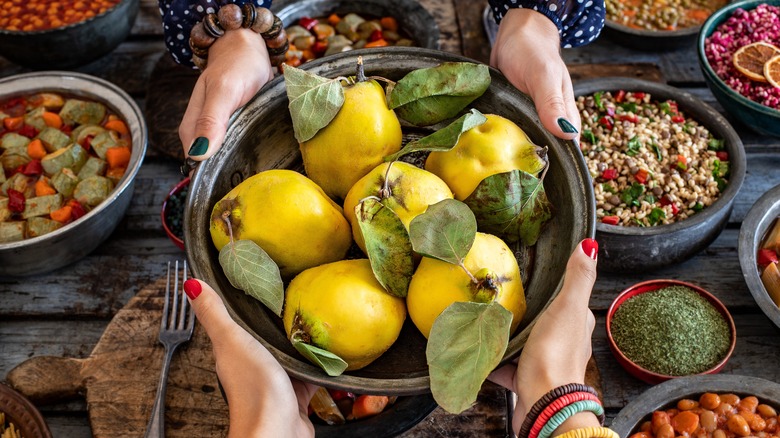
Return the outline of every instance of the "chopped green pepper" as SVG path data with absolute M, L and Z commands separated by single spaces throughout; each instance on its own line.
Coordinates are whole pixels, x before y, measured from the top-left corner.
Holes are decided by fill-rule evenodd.
M 642 144 L 641 141 L 637 138 L 639 137 L 635 135 L 628 141 L 627 145 L 628 149 L 626 153 L 627 155 L 632 156 L 636 156 L 640 151 L 641 146 L 642 148 Z
M 662 221 L 661 220 L 666 218 L 666 214 L 665 210 L 656 207 L 652 209 L 650 213 L 647 217 L 650 225 L 655 225 Z

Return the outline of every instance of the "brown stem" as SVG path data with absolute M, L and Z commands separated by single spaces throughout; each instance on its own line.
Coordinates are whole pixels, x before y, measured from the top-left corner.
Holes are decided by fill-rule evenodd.
M 389 174 L 393 164 L 396 161 L 391 161 L 388 165 L 384 178 L 383 186 L 379 193 L 379 197 L 383 200 L 392 196 L 392 191 L 389 186 Z
M 228 209 L 223 212 L 221 216 L 222 220 L 227 224 L 230 241 L 232 251 L 235 251 L 235 243 L 232 229 L 232 225 L 230 219 L 231 211 Z
M 479 286 L 479 281 L 465 266 L 463 262 L 463 260 L 459 259 L 458 262 L 458 266 L 459 266 L 464 270 L 471 280 L 472 284 L 476 285 L 474 286 Z
M 367 77 L 365 76 L 364 67 L 363 63 L 362 56 L 358 56 L 356 71 L 356 81 L 359 82 L 363 82 L 367 80 Z

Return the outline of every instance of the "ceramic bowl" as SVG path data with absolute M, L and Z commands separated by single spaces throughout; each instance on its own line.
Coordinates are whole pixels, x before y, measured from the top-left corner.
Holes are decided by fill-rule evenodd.
M 126 171 L 107 199 L 79 219 L 45 235 L 16 242 L 0 244 L 0 275 L 29 275 L 47 272 L 67 265 L 84 257 L 110 236 L 121 220 L 129 205 L 133 194 L 134 180 L 143 160 L 147 144 L 147 127 L 141 111 L 133 99 L 119 87 L 105 80 L 81 73 L 57 71 L 44 71 L 17 75 L 0 79 L 0 95 L 2 99 L 45 91 L 51 91 L 104 103 L 126 122 L 132 139 L 132 151 L 130 161 Z
M 330 377 L 299 355 L 286 337 L 280 320 L 257 301 L 231 286 L 221 268 L 208 230 L 212 208 L 230 189 L 257 172 L 273 168 L 302 169 L 298 144 L 293 135 L 283 77 L 270 81 L 256 97 L 232 118 L 223 147 L 214 156 L 202 163 L 194 174 L 185 217 L 185 236 L 187 256 L 195 276 L 209 283 L 218 291 L 234 318 L 269 349 L 291 376 L 323 386 L 365 394 L 404 395 L 427 393 L 430 385 L 425 354 L 426 341 L 408 317 L 397 341 L 383 356 L 365 368 L 336 377 Z M 566 262 L 576 245 L 594 232 L 594 215 L 593 192 L 581 153 L 572 143 L 559 140 L 543 129 L 530 99 L 516 90 L 497 70 L 491 70 L 492 83 L 486 93 L 470 105 L 483 112 L 500 114 L 516 122 L 536 144 L 548 145 L 551 164 L 545 180 L 546 193 L 555 208 L 555 214 L 542 233 L 536 247 L 535 256 L 520 260 L 521 267 L 528 265 L 531 275 L 524 277 L 528 311 L 510 341 L 502 363 L 506 363 L 518 354 L 524 344 L 537 317 L 560 289 Z M 378 75 L 395 81 L 413 69 L 432 67 L 444 62 L 470 60 L 452 54 L 419 48 L 388 47 L 361 51 L 367 75 Z M 335 77 L 352 73 L 357 57 L 351 51 L 305 63 L 304 68 L 323 77 Z
M 5 413 L 6 422 L 13 423 L 18 432 L 25 438 L 51 438 L 52 435 L 46 423 L 41 414 L 33 404 L 20 393 L 0 381 L 0 412 Z
M 733 393 L 741 397 L 752 395 L 758 397 L 760 402 L 769 404 L 780 411 L 780 384 L 756 377 L 736 375 L 722 375 L 707 375 L 683 377 L 665 382 L 649 389 L 633 400 L 622 409 L 610 424 L 610 428 L 621 437 L 628 437 L 637 432 L 642 423 L 650 419 L 654 410 L 671 408 L 675 406 L 677 401 L 683 398 L 698 400 L 701 395 L 707 392 L 722 393 Z
M 712 205 L 684 220 L 670 224 L 647 227 L 627 227 L 597 222 L 597 237 L 601 250 L 599 254 L 599 269 L 608 272 L 639 272 L 648 271 L 686 260 L 712 243 L 727 224 L 734 201 L 744 181 L 746 170 L 746 161 L 744 147 L 740 138 L 725 118 L 713 108 L 687 92 L 663 84 L 631 78 L 602 78 L 592 80 L 580 81 L 575 84 L 574 91 L 576 96 L 589 95 L 599 91 L 616 91 L 620 90 L 649 92 L 656 101 L 671 99 L 677 102 L 681 111 L 704 126 L 717 138 L 725 140 L 725 146 L 729 156 L 731 173 L 726 188 Z
M 618 44 L 634 49 L 645 51 L 657 51 L 662 52 L 672 50 L 684 49 L 695 44 L 697 34 L 698 34 L 702 26 L 694 26 L 671 31 L 662 31 L 656 30 L 638 29 L 626 26 L 610 20 L 605 20 L 603 31 L 604 35 Z
M 735 91 L 719 78 L 708 62 L 704 49 L 706 39 L 739 8 L 747 10 L 753 9 L 761 4 L 768 4 L 780 7 L 780 0 L 746 0 L 732 3 L 720 9 L 710 16 L 700 30 L 697 41 L 697 53 L 700 67 L 707 85 L 717 100 L 729 114 L 753 130 L 761 134 L 776 136 L 780 136 L 780 110 L 767 107 L 751 100 Z
M 634 285 L 621 292 L 612 303 L 608 310 L 606 320 L 606 329 L 609 346 L 615 358 L 626 371 L 633 376 L 649 384 L 656 384 L 668 380 L 678 378 L 679 376 L 664 375 L 646 369 L 632 361 L 622 353 L 614 341 L 611 329 L 611 325 L 615 312 L 628 299 L 644 293 L 651 293 L 656 290 L 671 286 L 684 286 L 696 292 L 708 301 L 724 317 L 730 330 L 731 336 L 730 348 L 724 358 L 711 368 L 699 374 L 716 374 L 723 368 L 733 352 L 736 344 L 736 329 L 733 319 L 725 306 L 714 295 L 695 285 L 681 281 L 661 279 L 642 282 Z
M 38 31 L 11 31 L 0 29 L 0 55 L 17 64 L 34 69 L 67 69 L 83 65 L 99 58 L 116 48 L 129 34 L 139 10 L 139 0 L 121 0 L 117 5 L 103 13 L 82 21 L 53 29 Z
M 173 232 L 169 216 L 171 212 L 172 208 L 176 206 L 174 203 L 171 203 L 171 197 L 180 193 L 189 187 L 190 182 L 190 178 L 188 177 L 175 185 L 167 194 L 161 210 L 161 223 L 166 234 L 173 243 L 180 249 L 184 250 L 184 241 Z M 179 204 L 182 223 L 179 224 L 179 227 L 183 228 L 184 207 L 186 201 L 186 195 L 184 195 Z
M 780 327 L 780 309 L 769 296 L 761 280 L 757 265 L 757 253 L 762 240 L 780 214 L 780 186 L 776 186 L 759 198 L 749 211 L 742 223 L 740 231 L 738 245 L 740 265 L 744 279 L 755 301 L 761 309 L 774 324 Z

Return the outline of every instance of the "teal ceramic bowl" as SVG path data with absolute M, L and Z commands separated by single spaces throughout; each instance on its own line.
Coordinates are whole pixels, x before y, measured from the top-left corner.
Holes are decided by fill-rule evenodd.
M 740 94 L 731 88 L 722 80 L 718 77 L 706 58 L 705 51 L 705 40 L 739 8 L 750 10 L 764 3 L 780 7 L 780 0 L 745 0 L 732 3 L 718 10 L 705 21 L 699 33 L 697 43 L 697 52 L 700 66 L 707 84 L 713 94 L 724 109 L 736 119 L 758 133 L 768 135 L 780 137 L 780 111 L 765 106 L 751 100 Z

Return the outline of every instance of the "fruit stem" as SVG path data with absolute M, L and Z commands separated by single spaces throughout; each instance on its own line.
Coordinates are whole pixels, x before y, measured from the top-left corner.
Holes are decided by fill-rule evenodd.
M 367 77 L 365 76 L 364 67 L 363 63 L 362 56 L 358 56 L 356 71 L 356 82 L 363 82 L 367 80 Z
M 392 160 L 388 165 L 386 172 L 384 176 L 384 180 L 382 190 L 381 188 L 379 192 L 379 196 L 382 200 L 388 198 L 392 196 L 392 191 L 389 185 L 389 174 L 393 164 L 396 162 Z
M 234 244 L 234 238 L 232 230 L 232 226 L 229 218 L 231 214 L 231 210 L 227 210 L 222 213 L 221 217 L 222 219 L 227 225 L 231 244 Z
M 464 270 L 471 280 L 472 284 L 473 284 L 478 287 L 480 283 L 480 282 L 465 266 L 462 259 L 458 259 L 458 266 L 459 266 Z

